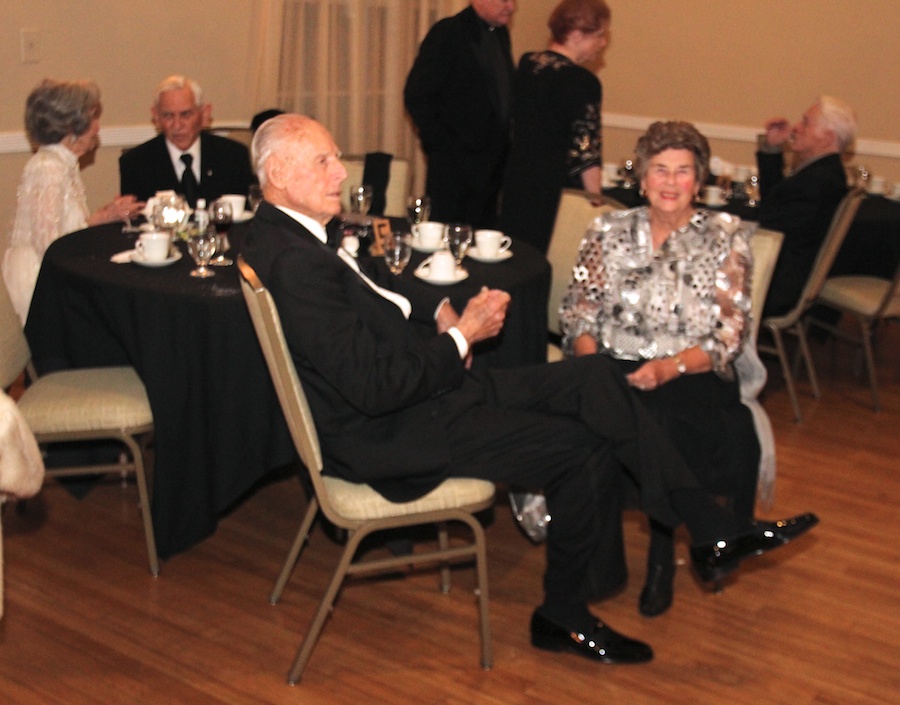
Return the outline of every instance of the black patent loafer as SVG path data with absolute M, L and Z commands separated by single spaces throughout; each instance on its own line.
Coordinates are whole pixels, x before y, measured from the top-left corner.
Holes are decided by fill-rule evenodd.
M 733 538 L 690 548 L 692 561 L 701 579 L 705 581 L 716 581 L 720 580 L 735 570 L 743 559 L 765 553 L 788 543 L 814 527 L 818 522 L 816 515 L 809 513 L 773 522 L 756 522 L 752 531 Z
M 612 628 L 598 620 L 594 623 L 592 631 L 587 634 L 567 630 L 546 619 L 543 615 L 536 611 L 531 619 L 531 643 L 537 648 L 554 652 L 569 651 L 608 664 L 633 664 L 649 662 L 653 657 L 653 651 L 649 645 L 629 638 L 616 632 Z

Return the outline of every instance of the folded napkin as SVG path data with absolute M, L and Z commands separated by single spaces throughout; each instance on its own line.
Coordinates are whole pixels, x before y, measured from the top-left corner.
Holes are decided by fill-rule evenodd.
M 110 261 L 114 263 L 120 264 L 125 263 L 131 263 L 132 257 L 137 250 L 132 249 L 117 253 L 111 256 Z

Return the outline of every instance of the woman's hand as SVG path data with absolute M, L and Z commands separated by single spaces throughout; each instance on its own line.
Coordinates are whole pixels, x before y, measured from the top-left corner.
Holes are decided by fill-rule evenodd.
M 146 203 L 138 200 L 134 195 L 118 196 L 114 201 L 98 209 L 88 220 L 88 225 L 95 225 L 112 222 L 123 221 L 128 220 L 135 217 L 141 213 Z
M 590 334 L 583 334 L 573 341 L 573 352 L 576 357 L 596 354 L 598 351 L 598 345 L 595 339 Z
M 680 376 L 677 368 L 677 364 L 673 358 L 655 359 L 646 362 L 626 377 L 629 384 L 639 390 L 646 391 L 654 390 L 674 378 Z

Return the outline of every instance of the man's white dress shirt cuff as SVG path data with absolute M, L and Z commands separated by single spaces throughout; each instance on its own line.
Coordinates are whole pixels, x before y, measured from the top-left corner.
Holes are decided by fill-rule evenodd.
M 460 359 L 465 359 L 469 351 L 469 343 L 459 329 L 454 326 L 448 329 L 448 332 L 454 340 L 458 349 Z

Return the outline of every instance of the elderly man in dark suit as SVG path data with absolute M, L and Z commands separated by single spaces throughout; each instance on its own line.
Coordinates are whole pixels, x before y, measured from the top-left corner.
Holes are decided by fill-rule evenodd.
M 704 493 L 626 383 L 601 355 L 554 364 L 495 371 L 479 378 L 466 370 L 471 346 L 501 331 L 510 295 L 485 288 L 458 314 L 435 288 L 371 269 L 344 250 L 330 248 L 326 224 L 340 212 L 341 183 L 347 177 L 337 148 L 325 127 L 305 116 L 283 115 L 265 122 L 253 139 L 253 156 L 264 197 L 244 237 L 243 254 L 274 298 L 289 347 L 318 428 L 326 473 L 369 484 L 391 501 L 405 501 L 422 495 L 450 476 L 473 477 L 544 489 L 552 519 L 548 534 L 543 604 L 532 615 L 531 638 L 536 648 L 573 651 L 605 663 L 638 663 L 653 657 L 649 646 L 619 634 L 592 616 L 586 603 L 598 596 L 599 572 L 621 559 L 617 462 L 627 467 L 640 480 L 642 506 L 668 525 L 686 524 L 694 542 L 692 557 L 703 578 L 712 580 L 736 568 L 741 559 L 781 546 L 817 523 L 812 514 L 776 523 L 757 523 L 737 518 Z M 431 336 L 412 325 L 414 321 L 432 326 Z
M 202 131 L 210 123 L 211 105 L 203 100 L 202 90 L 196 82 L 183 76 L 175 75 L 165 79 L 159 84 L 151 111 L 153 122 L 161 133 L 152 139 L 124 153 L 119 161 L 121 193 L 134 193 L 143 201 L 162 190 L 173 190 L 185 196 L 191 207 L 195 207 L 198 198 L 204 198 L 208 203 L 224 194 L 247 194 L 253 179 L 247 147 L 237 142 Z
M 405 106 L 415 125 L 428 162 L 426 190 L 432 201 L 431 218 L 441 222 L 460 221 L 482 228 L 495 226 L 498 213 L 498 196 L 510 140 L 510 109 L 514 68 L 507 26 L 516 8 L 516 0 L 472 0 L 471 5 L 457 15 L 443 19 L 433 26 L 423 41 L 407 79 L 404 92 Z
M 761 191 L 760 226 L 784 232 L 784 239 L 764 307 L 763 316 L 783 315 L 796 305 L 838 205 L 847 192 L 847 175 L 840 155 L 851 146 L 858 128 L 853 110 L 847 103 L 834 97 L 823 96 L 803 114 L 801 121 L 791 127 L 785 117 L 767 120 L 757 156 Z M 792 173 L 785 176 L 784 148 L 792 150 L 795 163 Z

